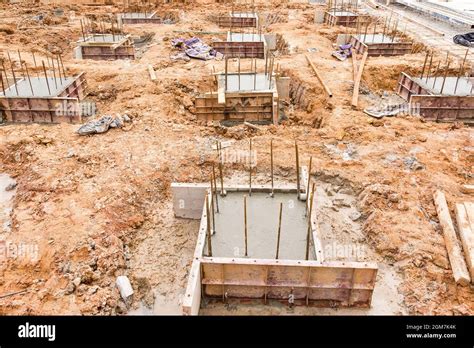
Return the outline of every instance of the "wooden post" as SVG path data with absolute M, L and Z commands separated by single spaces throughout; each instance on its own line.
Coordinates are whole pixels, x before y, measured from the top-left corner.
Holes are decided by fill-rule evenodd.
M 456 283 L 466 287 L 470 282 L 470 276 L 464 259 L 461 250 L 453 225 L 444 193 L 438 190 L 434 195 L 434 201 L 442 230 L 446 247 L 454 278 Z
M 472 230 L 470 225 L 465 204 L 460 203 L 455 206 L 456 219 L 459 233 L 460 235 L 464 253 L 469 272 L 472 280 L 474 277 L 474 230 Z
M 244 195 L 244 229 L 245 247 L 245 255 L 247 258 L 248 254 L 248 240 L 247 221 L 247 196 Z
M 310 239 L 310 235 L 312 231 L 312 214 L 314 197 L 315 183 L 312 184 L 310 207 L 309 211 L 308 228 L 307 232 L 306 249 L 306 253 L 305 260 L 309 260 L 309 249 Z
M 280 242 L 281 229 L 282 213 L 283 203 L 280 203 L 279 215 L 279 219 L 277 237 L 277 242 L 276 253 L 276 257 L 274 258 L 278 259 L 279 258 L 279 254 Z
M 360 82 L 361 81 L 364 68 L 368 55 L 368 50 L 366 50 L 363 55 L 360 65 L 357 72 L 357 77 L 354 83 L 354 88 L 352 102 L 352 107 L 356 108 L 358 105 L 359 90 Z
M 332 93 L 328 86 L 325 84 L 321 76 L 312 62 L 307 54 L 305 54 L 305 56 L 308 62 L 314 73 L 325 90 L 329 97 L 332 97 Z

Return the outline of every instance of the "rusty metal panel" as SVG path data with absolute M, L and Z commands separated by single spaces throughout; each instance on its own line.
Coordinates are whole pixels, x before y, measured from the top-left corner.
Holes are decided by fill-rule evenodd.
M 212 45 L 215 50 L 223 54 L 227 57 L 232 58 L 254 58 L 265 59 L 265 46 L 264 42 L 235 42 L 225 41 L 223 42 L 214 42 Z
M 467 123 L 474 123 L 474 96 L 453 96 L 431 95 L 411 95 L 411 103 L 419 106 L 421 116 L 427 119 L 440 122 L 450 122 L 461 121 Z
M 295 296 L 295 304 L 300 305 L 333 306 L 347 306 L 366 307 L 370 306 L 377 273 L 377 268 L 375 264 L 351 262 L 332 262 L 325 264 L 314 261 L 256 260 L 244 259 L 211 258 L 202 258 L 201 263 L 203 295 L 211 299 L 271 299 L 281 301 L 287 301 L 290 293 Z
M 241 17 L 221 16 L 223 17 L 218 17 L 217 22 L 220 27 L 235 28 L 256 28 L 257 26 L 257 18 L 255 17 Z

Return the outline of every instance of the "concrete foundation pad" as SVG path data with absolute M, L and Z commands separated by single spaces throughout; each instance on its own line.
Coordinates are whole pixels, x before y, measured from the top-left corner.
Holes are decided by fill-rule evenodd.
M 247 227 L 248 257 L 262 259 L 275 259 L 276 251 L 280 203 L 283 203 L 280 245 L 280 258 L 288 260 L 300 260 L 305 258 L 306 244 L 306 239 L 308 224 L 305 214 L 305 203 L 298 200 L 295 193 L 275 193 L 273 198 L 267 193 L 254 193 L 250 196 L 244 192 L 229 192 L 226 197 L 219 197 L 219 213 L 214 213 L 216 233 L 212 237 L 212 249 L 213 257 L 245 257 L 244 218 L 244 196 L 246 196 L 247 206 Z
M 428 90 L 433 94 L 439 95 L 454 96 L 467 96 L 472 95 L 473 89 L 473 85 L 472 81 L 464 77 L 459 78 L 450 76 L 446 78 L 443 86 L 444 77 L 430 77 L 421 79 L 419 78 L 412 79 L 417 83 L 424 88 Z
M 66 79 L 57 77 L 55 80 L 53 77 L 48 77 L 48 79 L 40 77 L 30 77 L 30 79 L 21 79 L 17 81 L 15 85 L 10 86 L 9 88 L 5 90 L 5 94 L 0 93 L 0 95 L 3 95 L 7 97 L 54 97 L 60 94 L 66 87 L 72 83 L 76 79 L 68 77 Z M 49 89 L 47 88 L 49 83 Z

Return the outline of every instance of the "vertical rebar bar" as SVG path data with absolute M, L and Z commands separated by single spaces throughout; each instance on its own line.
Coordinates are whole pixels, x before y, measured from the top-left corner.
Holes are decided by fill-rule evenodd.
M 309 260 L 309 252 L 310 236 L 312 229 L 312 214 L 314 197 L 315 183 L 312 184 L 310 207 L 309 211 L 308 226 L 306 242 L 306 253 L 305 260 Z
M 43 60 L 42 62 L 43 72 L 44 72 L 46 83 L 49 95 L 50 96 L 51 96 L 51 92 L 50 88 L 47 74 L 46 69 L 44 62 Z
M 298 145 L 296 141 L 295 142 L 295 146 L 296 164 L 296 176 L 297 196 L 299 200 L 300 194 L 300 177 L 299 160 L 299 156 Z
M 245 255 L 247 258 L 248 254 L 248 237 L 247 214 L 247 197 L 248 196 L 244 195 L 244 229 L 245 247 Z
M 252 192 L 252 140 L 250 137 L 249 142 L 249 196 L 251 196 Z
M 206 193 L 205 202 L 206 207 L 206 211 L 207 231 L 207 236 L 208 256 L 211 257 L 212 257 L 212 243 L 210 221 L 210 216 L 209 201 L 207 191 Z
M 277 237 L 277 241 L 276 254 L 275 258 L 278 259 L 279 257 L 280 242 L 281 230 L 282 212 L 283 207 L 283 203 L 280 203 L 279 216 L 278 228 Z
M 271 139 L 270 148 L 270 157 L 271 167 L 271 197 L 275 196 L 274 195 L 274 171 L 273 154 L 273 139 Z

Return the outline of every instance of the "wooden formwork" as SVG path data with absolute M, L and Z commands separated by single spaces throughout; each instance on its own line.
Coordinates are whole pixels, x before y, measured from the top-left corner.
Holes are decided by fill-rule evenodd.
M 100 35 L 96 41 L 88 41 L 80 43 L 81 53 L 82 59 L 104 60 L 135 59 L 135 48 L 132 40 L 128 35 L 117 42 L 100 42 Z
M 123 24 L 131 25 L 136 24 L 163 24 L 164 21 L 168 19 L 174 21 L 172 22 L 177 22 L 178 18 L 177 14 L 173 13 L 168 13 L 162 16 L 156 13 L 159 11 L 155 11 L 155 12 L 150 14 L 149 16 L 143 17 L 138 17 L 136 18 L 132 17 L 128 17 L 121 15 L 120 19 Z
M 208 299 L 218 299 L 261 300 L 266 303 L 268 299 L 287 303 L 290 294 L 294 295 L 295 305 L 302 305 L 324 307 L 370 307 L 373 292 L 377 273 L 377 265 L 373 263 L 345 262 L 331 262 L 276 260 L 216 258 L 204 257 L 201 261 L 201 272 L 202 296 Z
M 361 24 L 367 23 L 370 19 L 370 17 L 366 15 L 355 14 L 353 15 L 336 15 L 332 12 L 326 11 L 324 14 L 324 22 L 332 26 L 336 26 L 357 27 L 358 23 L 363 23 Z
M 368 49 L 368 56 L 392 56 L 410 54 L 412 50 L 413 42 L 402 42 L 370 43 L 360 41 L 358 37 L 352 35 L 350 42 L 357 53 L 364 54 Z
M 409 76 L 402 72 L 399 79 L 397 93 L 403 98 L 410 103 L 411 109 L 419 111 L 420 116 L 428 120 L 442 122 L 452 122 L 459 121 L 472 124 L 474 123 L 474 95 L 468 96 L 435 95 L 421 86 Z
M 217 22 L 220 27 L 233 28 L 256 28 L 257 26 L 258 20 L 256 15 L 253 17 L 238 17 L 230 15 L 220 16 L 217 18 Z
M 254 58 L 265 59 L 265 44 L 263 41 L 259 42 L 240 42 L 225 41 L 221 42 L 213 42 L 212 46 L 215 50 L 230 58 Z
M 207 227 L 206 203 L 204 203 L 194 257 L 183 302 L 183 315 L 198 315 L 201 299 L 223 301 L 231 299 L 244 301 L 253 300 L 265 302 L 272 300 L 288 303 L 289 294 L 293 294 L 295 300 L 294 305 L 300 305 L 326 307 L 370 307 L 378 269 L 377 264 L 373 262 L 351 262 L 325 261 L 319 237 L 319 229 L 316 216 L 312 216 L 311 252 L 314 257 L 312 261 L 298 260 L 289 260 L 213 257 L 205 256 L 206 249 Z M 302 180 L 303 186 L 307 185 L 307 169 L 302 167 Z M 296 193 L 296 187 L 283 188 L 282 192 L 289 192 Z M 260 186 L 261 192 L 271 192 L 272 188 Z M 242 186 L 239 190 L 247 192 L 247 186 Z M 207 190 L 208 201 L 212 194 Z M 225 188 L 230 191 L 237 188 Z
M 133 45 L 123 46 L 114 49 L 114 48 L 109 45 L 95 45 L 91 46 L 82 46 L 82 59 L 104 60 L 135 59 L 135 49 Z
M 278 113 L 277 100 L 273 92 L 258 93 L 254 93 L 225 93 L 225 104 L 218 104 L 218 93 L 208 94 L 196 98 L 195 106 L 198 119 L 210 121 L 251 122 L 264 124 L 273 122 L 276 114 Z
M 0 97 L 0 113 L 4 122 L 19 123 L 60 123 L 64 122 L 71 123 L 76 123 L 81 121 L 81 109 L 78 102 L 85 97 L 87 85 L 85 78 L 85 73 L 81 73 L 59 94 L 55 97 L 23 97 L 19 96 L 7 97 Z

